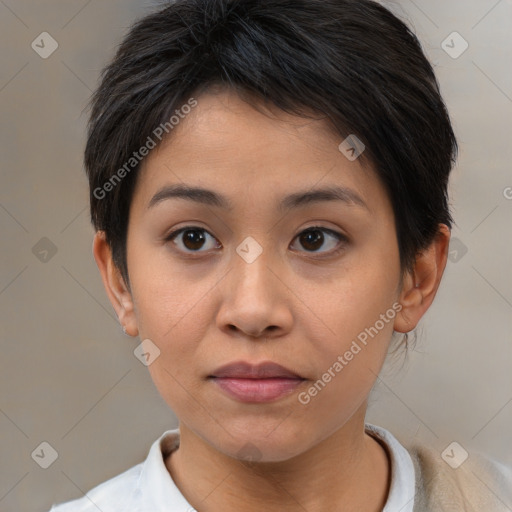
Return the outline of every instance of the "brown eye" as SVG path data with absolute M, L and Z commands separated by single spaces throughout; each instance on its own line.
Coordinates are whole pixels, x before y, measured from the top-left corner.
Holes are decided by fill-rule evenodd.
M 301 245 L 305 248 L 310 251 L 315 251 L 322 246 L 324 241 L 324 237 L 323 233 L 319 230 L 309 230 L 311 231 L 306 231 L 301 234 L 299 238 Z
M 313 227 L 305 230 L 296 237 L 302 247 L 308 252 L 329 253 L 337 252 L 339 249 L 338 247 L 342 241 L 347 241 L 346 237 L 343 235 L 327 228 Z M 322 247 L 327 248 L 327 250 L 319 251 Z
M 207 246 L 208 238 L 210 238 L 215 241 L 215 238 L 204 229 L 202 228 L 190 226 L 188 227 L 182 228 L 170 234 L 165 240 L 169 241 L 173 243 L 183 252 L 207 252 L 199 250 Z M 213 247 L 206 247 L 209 249 L 217 247 L 214 243 Z
M 205 236 L 201 231 L 197 230 L 188 230 L 183 232 L 183 243 L 186 248 L 194 251 L 200 249 L 204 244 L 205 240 Z

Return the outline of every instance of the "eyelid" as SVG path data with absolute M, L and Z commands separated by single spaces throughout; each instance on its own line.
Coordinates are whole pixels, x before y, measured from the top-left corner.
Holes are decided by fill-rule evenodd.
M 304 232 L 312 231 L 317 230 L 329 233 L 329 234 L 340 238 L 340 239 L 344 239 L 348 241 L 348 237 L 343 233 L 336 230 L 332 228 L 325 226 L 314 224 L 315 225 L 308 226 L 304 228 L 301 228 L 295 236 L 296 237 Z

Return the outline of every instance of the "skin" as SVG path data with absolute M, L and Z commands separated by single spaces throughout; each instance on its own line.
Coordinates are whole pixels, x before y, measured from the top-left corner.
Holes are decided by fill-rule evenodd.
M 164 143 L 148 155 L 140 172 L 129 217 L 127 248 L 129 287 L 112 261 L 110 249 L 102 232 L 96 234 L 93 252 L 115 312 L 129 335 L 152 340 L 162 353 L 148 368 L 156 387 L 180 420 L 181 445 L 164 463 L 187 501 L 200 512 L 221 511 L 381 511 L 386 501 L 391 477 L 387 451 L 363 430 L 368 397 L 385 358 L 393 332 L 411 332 L 432 303 L 445 268 L 450 231 L 441 223 L 436 241 L 418 256 L 413 271 L 402 276 L 392 206 L 376 174 L 357 160 L 351 162 L 337 149 L 342 139 L 330 132 L 322 120 L 301 119 L 271 108 L 262 114 L 229 91 L 199 95 L 198 104 Z M 307 378 L 295 392 L 267 404 L 243 403 L 224 394 L 207 376 L 220 366 L 238 360 L 276 362 Z M 298 393 L 309 389 L 365 329 L 374 325 L 381 315 L 399 302 L 403 309 L 305 406 L 298 401 Z M 283 213 L 276 208 L 279 200 L 290 193 L 320 188 L 328 184 L 350 188 L 366 205 L 336 201 L 319 201 Z M 175 197 L 147 206 L 161 187 L 179 183 L 207 188 L 225 196 L 232 204 L 231 211 Z M 331 229 L 347 237 L 341 242 L 322 230 L 324 239 L 309 245 L 298 235 L 311 226 Z M 238 255 L 235 249 L 250 235 L 264 250 L 251 264 Z M 205 238 L 203 243 L 187 244 L 182 234 L 173 240 L 164 240 L 173 230 L 194 225 Z M 240 453 L 252 444 L 258 451 L 258 461 L 248 463 Z

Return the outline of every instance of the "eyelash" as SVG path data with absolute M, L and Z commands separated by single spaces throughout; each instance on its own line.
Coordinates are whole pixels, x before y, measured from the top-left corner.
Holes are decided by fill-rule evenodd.
M 311 251 L 305 251 L 306 253 L 313 254 L 326 254 L 330 256 L 335 256 L 344 250 L 347 242 L 348 244 L 348 238 L 343 234 L 328 228 L 319 226 L 311 226 L 298 233 L 293 240 L 294 240 L 306 233 L 318 231 L 326 233 L 338 239 L 340 243 L 336 249 L 327 252 Z M 197 226 L 185 226 L 174 231 L 165 237 L 165 242 L 172 242 L 181 234 L 187 231 L 197 231 L 207 233 L 213 238 L 216 238 L 204 228 Z M 206 251 L 197 250 L 199 251 L 185 251 L 184 254 L 189 255 L 199 254 Z M 183 252 L 181 249 L 175 249 L 179 252 Z

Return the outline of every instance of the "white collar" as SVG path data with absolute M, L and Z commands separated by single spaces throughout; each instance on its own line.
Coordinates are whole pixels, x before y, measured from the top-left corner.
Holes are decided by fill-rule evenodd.
M 164 463 L 164 459 L 179 446 L 179 427 L 165 432 L 153 443 L 146 459 L 142 466 L 137 487 L 130 499 L 130 503 L 138 504 L 137 512 L 167 512 L 171 510 L 175 512 L 193 512 L 194 510 L 182 494 L 172 479 Z M 368 434 L 381 440 L 386 446 L 391 459 L 391 482 L 388 499 L 382 512 L 412 512 L 415 492 L 415 475 L 413 462 L 408 452 L 389 431 L 381 427 L 366 422 L 365 429 Z

